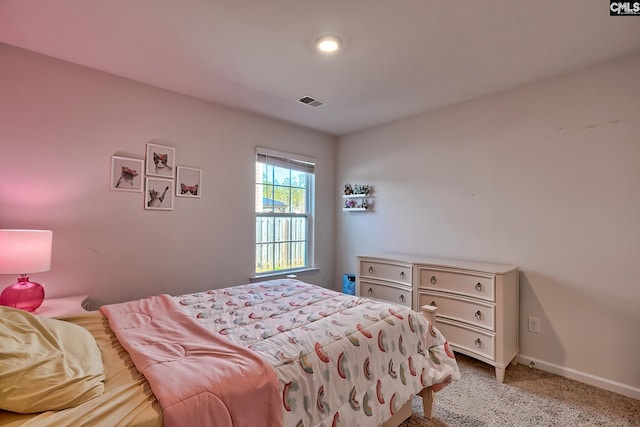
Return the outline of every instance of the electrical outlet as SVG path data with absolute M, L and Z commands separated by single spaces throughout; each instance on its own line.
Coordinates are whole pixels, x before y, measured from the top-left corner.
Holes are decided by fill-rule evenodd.
M 541 333 L 540 326 L 540 319 L 536 317 L 529 316 L 528 319 L 528 331 L 530 332 L 537 333 Z

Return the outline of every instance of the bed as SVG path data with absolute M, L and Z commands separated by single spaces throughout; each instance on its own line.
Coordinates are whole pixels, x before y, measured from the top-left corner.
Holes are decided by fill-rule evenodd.
M 426 417 L 432 415 L 433 393 L 460 377 L 455 358 L 442 334 L 433 325 L 433 309 L 426 306 L 422 315 L 399 305 L 342 294 L 293 279 L 262 282 L 172 297 L 165 295 L 103 307 L 99 310 L 68 318 L 59 323 L 88 331 L 95 341 L 102 364 L 92 375 L 94 396 L 67 408 L 22 414 L 0 401 L 0 407 L 11 411 L 0 411 L 0 425 L 15 426 L 160 426 L 164 425 L 271 426 L 396 426 L 411 414 L 411 399 L 417 393 L 423 397 Z M 57 321 L 24 314 L 31 323 Z M 0 323 L 2 335 L 10 333 L 6 322 Z M 7 363 L 7 352 L 3 346 L 0 363 Z M 0 387 L 6 387 L 6 380 L 0 372 Z

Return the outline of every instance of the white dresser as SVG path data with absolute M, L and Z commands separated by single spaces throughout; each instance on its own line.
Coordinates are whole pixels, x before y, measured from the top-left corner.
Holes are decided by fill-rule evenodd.
M 519 302 L 518 279 L 518 267 L 513 266 L 393 254 L 377 256 L 357 256 L 356 294 L 362 296 L 380 299 L 405 305 L 417 311 L 424 305 L 438 306 L 436 325 L 447 339 L 454 350 L 495 366 L 497 380 L 503 383 L 505 370 L 509 363 L 516 364 L 519 349 L 518 336 L 518 310 Z
M 414 303 L 413 268 L 412 263 L 400 260 L 366 257 L 358 257 L 358 271 L 356 275 L 356 294 L 361 296 L 393 302 L 412 308 Z

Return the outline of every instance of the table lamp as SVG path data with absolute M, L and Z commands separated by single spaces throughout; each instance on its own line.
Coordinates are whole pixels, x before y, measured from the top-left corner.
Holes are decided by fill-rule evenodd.
M 42 303 L 44 299 L 44 287 L 40 284 L 29 281 L 28 274 L 49 271 L 51 262 L 52 236 L 52 230 L 7 230 L 0 230 L 0 274 L 19 274 L 18 282 L 6 287 L 0 295 L 0 305 L 9 306 L 31 312 L 37 309 Z

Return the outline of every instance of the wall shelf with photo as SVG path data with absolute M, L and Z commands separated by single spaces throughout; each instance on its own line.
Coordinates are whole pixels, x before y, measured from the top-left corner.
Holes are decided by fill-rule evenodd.
M 370 211 L 372 208 L 372 187 L 368 185 L 362 185 L 356 184 L 352 186 L 350 183 L 345 184 L 342 197 L 344 201 L 343 206 L 343 211 Z

